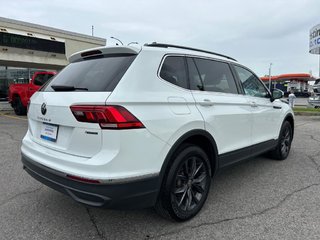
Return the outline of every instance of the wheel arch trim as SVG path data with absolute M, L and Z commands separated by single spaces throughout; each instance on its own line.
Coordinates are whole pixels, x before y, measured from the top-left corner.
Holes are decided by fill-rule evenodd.
M 291 123 L 292 129 L 292 138 L 294 135 L 294 117 L 292 113 L 288 113 L 288 115 L 287 113 L 283 121 L 283 122 L 288 121 L 289 121 L 290 125 Z
M 188 132 L 182 135 L 173 145 L 166 156 L 161 168 L 159 175 L 160 180 L 159 178 L 160 189 L 166 173 L 171 160 L 173 156 L 180 146 L 189 139 L 196 136 L 205 137 L 210 143 L 210 147 L 211 145 L 214 154 L 213 159 L 214 157 L 214 161 L 211 160 L 212 156 L 208 156 L 210 159 L 210 164 L 214 164 L 214 171 L 212 175 L 218 170 L 219 166 L 218 155 L 218 151 L 216 143 L 214 139 L 210 133 L 202 129 L 196 129 Z

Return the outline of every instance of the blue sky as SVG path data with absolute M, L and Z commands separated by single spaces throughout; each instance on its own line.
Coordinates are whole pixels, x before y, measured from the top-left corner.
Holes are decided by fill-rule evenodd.
M 91 26 L 94 25 L 96 36 L 107 39 L 107 45 L 114 45 L 115 41 L 109 38 L 114 35 L 125 43 L 136 41 L 142 44 L 156 41 L 183 45 L 210 50 L 231 56 L 252 69 L 260 76 L 268 74 L 269 65 L 272 61 L 272 75 L 302 72 L 309 73 L 311 70 L 314 76 L 319 76 L 319 55 L 309 54 L 309 31 L 315 25 L 320 24 L 320 0 L 270 0 L 266 1 L 258 0 L 226 0 L 222 1 L 212 0 L 183 1 L 177 0 L 137 0 L 133 1 L 127 0 L 118 1 L 102 0 L 53 1 L 41 0 L 0 0 L 1 10 L 0 16 L 91 35 Z

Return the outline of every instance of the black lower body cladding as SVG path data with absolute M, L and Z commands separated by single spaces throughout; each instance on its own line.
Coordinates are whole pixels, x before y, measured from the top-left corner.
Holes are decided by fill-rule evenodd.
M 33 177 L 40 182 L 60 192 L 69 196 L 76 201 L 89 206 L 116 209 L 136 209 L 150 207 L 154 206 L 155 204 L 159 189 L 159 176 L 151 177 L 139 180 L 124 183 L 102 184 L 96 184 L 84 183 L 66 178 L 54 170 L 35 162 L 22 154 L 22 161 L 24 169 Z

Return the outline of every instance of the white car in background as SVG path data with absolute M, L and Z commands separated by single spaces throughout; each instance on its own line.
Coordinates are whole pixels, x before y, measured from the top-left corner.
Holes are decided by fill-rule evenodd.
M 66 67 L 39 91 L 32 96 L 28 112 L 28 130 L 22 142 L 22 160 L 25 170 L 36 179 L 54 189 L 68 195 L 76 201 L 90 206 L 112 208 L 141 208 L 154 206 L 160 214 L 178 221 L 183 221 L 191 218 L 199 212 L 206 200 L 210 188 L 211 180 L 218 170 L 245 159 L 267 152 L 275 159 L 281 160 L 286 159 L 289 153 L 294 132 L 294 114 L 288 105 L 278 100 L 283 95 L 278 91 L 270 92 L 253 72 L 230 57 L 202 50 L 173 45 L 153 43 L 140 48 L 132 47 L 105 47 L 79 52 L 70 57 L 70 64 Z
M 317 79 L 314 84 L 313 87 L 313 92 L 314 92 L 310 98 L 309 96 L 308 102 L 310 106 L 311 104 L 311 106 L 316 108 L 320 108 L 320 79 Z

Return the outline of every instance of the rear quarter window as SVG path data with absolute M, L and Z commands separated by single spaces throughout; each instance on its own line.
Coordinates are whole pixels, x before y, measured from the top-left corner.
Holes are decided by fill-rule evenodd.
M 183 88 L 188 88 L 188 84 L 186 66 L 184 57 L 180 56 L 169 56 L 164 59 L 164 60 L 159 74 L 162 79 L 173 84 Z
M 90 92 L 113 91 L 116 86 L 131 64 L 135 60 L 136 55 L 122 55 L 118 56 L 112 56 L 86 60 L 81 61 L 72 63 L 67 66 L 58 74 L 57 74 L 43 90 L 44 92 L 53 91 L 52 85 L 72 86 L 76 88 L 88 89 L 89 93 Z

